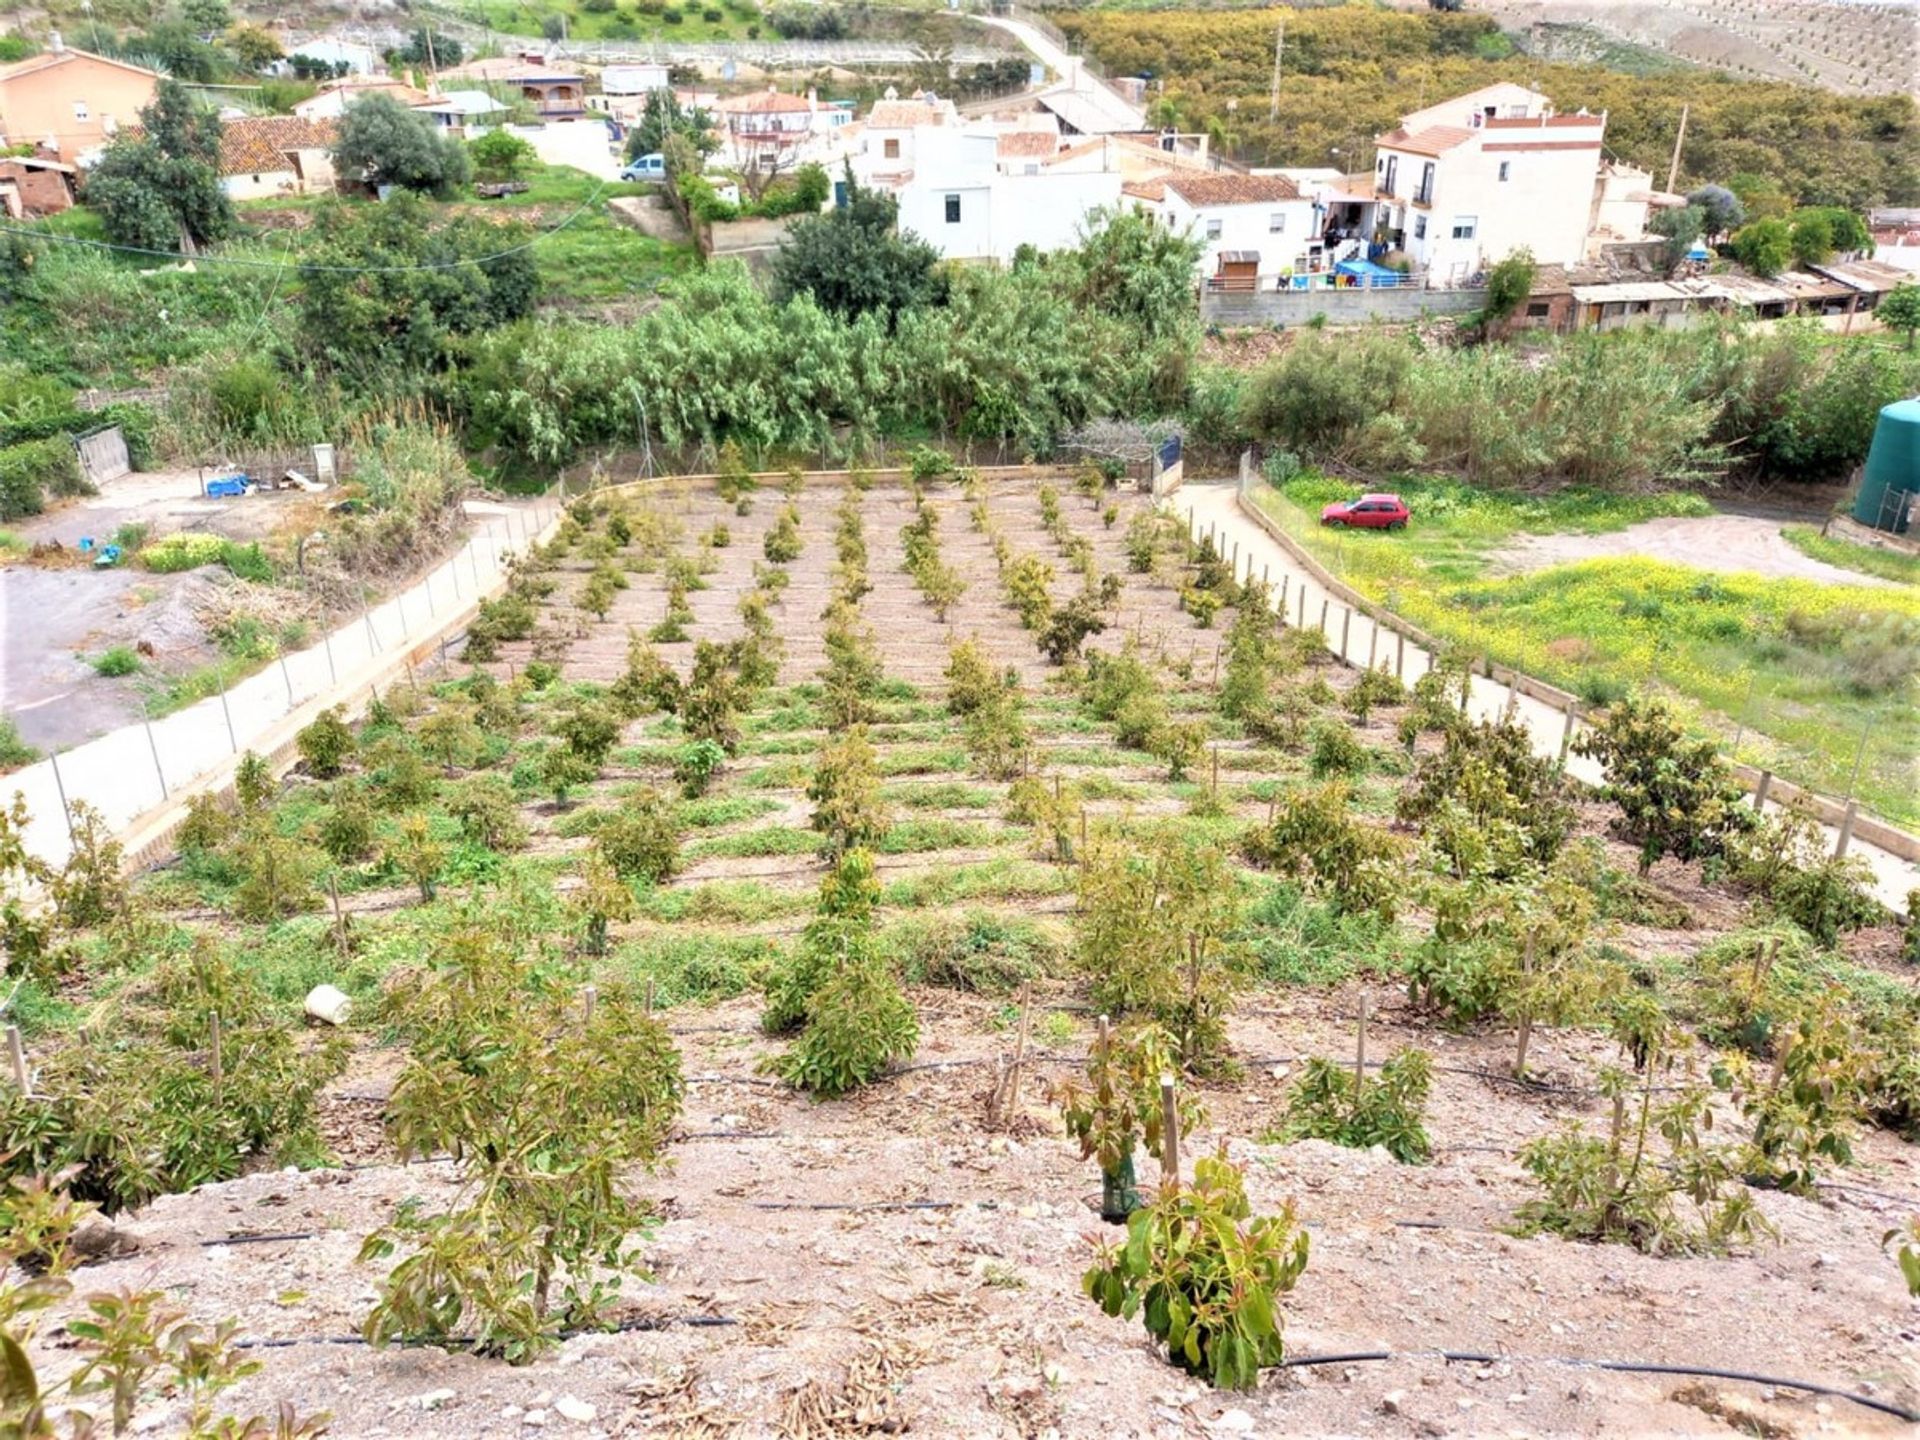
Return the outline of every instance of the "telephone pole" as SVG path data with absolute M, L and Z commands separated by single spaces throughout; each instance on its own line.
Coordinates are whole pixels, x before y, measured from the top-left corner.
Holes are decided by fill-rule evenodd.
M 1690 106 L 1683 103 L 1683 107 L 1670 164 L 1666 187 L 1667 193 L 1673 193 L 1681 160 L 1682 151 Z
M 1277 120 L 1278 106 L 1284 48 L 1284 21 L 1280 21 L 1277 28 L 1274 64 L 1270 95 L 1269 123 Z

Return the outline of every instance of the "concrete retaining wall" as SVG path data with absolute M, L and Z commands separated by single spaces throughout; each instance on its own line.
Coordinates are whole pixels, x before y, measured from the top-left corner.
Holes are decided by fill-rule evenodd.
M 1411 322 L 1433 315 L 1457 315 L 1479 310 L 1485 302 L 1485 289 L 1430 290 L 1411 288 L 1246 292 L 1201 292 L 1201 316 L 1205 323 L 1222 326 L 1297 326 L 1309 324 L 1318 315 L 1324 315 L 1326 325 L 1355 325 L 1372 321 Z

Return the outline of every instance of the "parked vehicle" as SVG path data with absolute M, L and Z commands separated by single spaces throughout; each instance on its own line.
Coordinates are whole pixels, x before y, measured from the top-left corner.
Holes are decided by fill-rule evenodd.
M 637 157 L 620 171 L 620 177 L 623 181 L 662 182 L 666 179 L 664 156 L 658 152 Z
M 1394 530 L 1404 528 L 1410 517 L 1410 510 L 1398 495 L 1387 493 L 1365 494 L 1355 501 L 1334 502 L 1324 507 L 1321 516 L 1321 524 Z

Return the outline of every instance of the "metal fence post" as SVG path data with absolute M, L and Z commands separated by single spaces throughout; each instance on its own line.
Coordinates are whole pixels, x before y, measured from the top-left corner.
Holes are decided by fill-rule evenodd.
M 1857 814 L 1857 802 L 1849 798 L 1838 831 L 1833 857 L 1836 861 L 1843 859 L 1847 853 Z
M 1349 658 L 1349 646 L 1351 626 L 1354 611 L 1349 605 L 1345 610 L 1340 648 L 1340 658 L 1343 663 L 1347 663 Z
M 71 803 L 68 799 L 58 763 L 58 752 L 57 748 L 49 752 L 49 758 L 69 837 L 70 851 L 75 843 L 71 810 Z
M 1372 621 L 1371 625 L 1369 655 L 1367 665 L 1369 672 L 1374 669 L 1377 657 L 1379 630 L 1379 623 L 1377 618 L 1369 617 Z
M 337 670 L 331 644 L 331 632 L 329 631 L 322 637 L 329 668 L 330 684 L 337 685 Z
M 161 788 L 163 800 L 170 798 L 170 790 L 165 779 L 160 757 L 149 718 L 145 712 L 145 706 L 143 702 L 143 726 L 149 741 L 150 751 L 156 767 L 156 775 Z
M 1557 759 L 1563 767 L 1570 751 L 1575 721 L 1575 703 L 1570 697 L 1564 709 L 1565 717 L 1562 736 Z
M 475 537 L 470 535 L 467 551 L 472 569 L 472 575 L 476 588 L 476 594 L 481 584 L 475 549 Z
M 237 736 L 233 723 L 227 697 L 227 691 L 224 686 L 219 692 L 219 696 L 227 729 L 229 734 L 231 748 L 233 753 L 238 754 Z
M 379 645 L 376 632 L 371 620 L 370 610 L 367 601 L 365 588 L 363 586 L 362 597 L 362 605 L 363 621 L 369 638 L 370 652 L 370 659 L 377 657 L 379 650 Z
M 1406 635 L 1404 631 L 1396 631 L 1397 639 L 1397 648 L 1395 668 L 1396 678 L 1404 681 L 1404 665 L 1406 650 Z
M 277 657 L 283 676 L 287 693 L 287 701 L 290 712 L 294 707 L 294 691 L 284 653 Z
M 1323 594 L 1323 600 L 1320 618 L 1320 627 L 1324 635 L 1326 630 L 1330 604 L 1330 597 Z

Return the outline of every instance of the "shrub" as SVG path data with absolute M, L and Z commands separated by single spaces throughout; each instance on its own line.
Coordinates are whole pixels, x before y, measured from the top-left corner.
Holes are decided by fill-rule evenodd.
M 665 1031 L 627 988 L 603 984 L 590 1017 L 580 1016 L 573 988 L 555 968 L 515 954 L 506 941 L 471 923 L 442 943 L 429 967 L 403 974 L 386 999 L 386 1015 L 408 1042 L 409 1056 L 385 1111 L 392 1139 L 403 1155 L 454 1153 L 464 1166 L 466 1185 L 450 1210 L 424 1217 L 409 1203 L 363 1244 L 362 1261 L 404 1255 L 384 1279 L 363 1331 L 367 1341 L 460 1345 L 523 1363 L 568 1330 L 596 1326 L 636 1263 L 628 1239 L 651 1224 L 649 1212 L 621 1190 L 626 1171 L 654 1164 L 680 1111 L 683 1093 L 679 1057 Z
M 822 1098 L 836 1098 L 877 1078 L 891 1061 L 911 1057 L 918 1045 L 918 1028 L 915 1013 L 883 960 L 874 954 L 843 957 L 835 973 L 811 998 L 808 1023 L 795 1044 L 770 1067 L 790 1084 Z
M 1384 1064 L 1377 1078 L 1370 1079 L 1344 1065 L 1321 1058 L 1309 1059 L 1276 1134 L 1283 1143 L 1301 1139 L 1317 1139 L 1356 1149 L 1380 1145 L 1400 1163 L 1422 1163 L 1430 1156 L 1431 1146 L 1421 1118 L 1431 1085 L 1431 1058 L 1425 1051 L 1410 1049 L 1402 1051 Z
M 1139 839 L 1103 836 L 1083 859 L 1079 887 L 1078 962 L 1090 979 L 1093 1004 L 1111 1015 L 1153 1019 L 1170 1034 L 1183 1064 L 1195 1073 L 1218 1067 L 1224 1057 L 1226 1012 L 1240 983 L 1241 955 L 1237 934 L 1240 903 L 1237 878 L 1223 851 L 1169 826 Z
M 1823 945 L 1833 945 L 1841 932 L 1877 923 L 1887 914 L 1873 894 L 1874 875 L 1870 866 L 1858 856 L 1834 857 L 1817 819 L 1808 811 L 1797 806 L 1760 819 L 1753 830 L 1730 841 L 1727 852 L 1731 878 L 1756 892 L 1778 912 L 1798 924 Z
M 1252 1218 L 1240 1171 L 1223 1158 L 1198 1158 L 1192 1185 L 1167 1185 L 1153 1206 L 1135 1211 L 1129 1220 L 1126 1244 L 1104 1247 L 1099 1260 L 1083 1277 L 1083 1288 L 1109 1316 L 1142 1316 L 1150 1336 L 1167 1346 L 1172 1364 L 1223 1389 L 1254 1390 L 1262 1367 L 1278 1365 L 1286 1358 L 1277 1298 L 1292 1289 L 1308 1263 L 1309 1241 L 1289 1205 L 1279 1216 Z
M 140 659 L 134 651 L 126 647 L 113 647 L 93 659 L 91 663 L 97 674 L 109 678 L 120 678 L 136 673 L 141 669 Z
M 690 675 L 677 696 L 677 707 L 683 729 L 690 741 L 708 740 L 718 745 L 730 756 L 740 747 L 738 713 L 746 699 L 733 667 L 734 655 L 730 648 L 706 640 L 695 644 L 694 662 Z
M 1103 632 L 1107 627 L 1096 598 L 1083 592 L 1068 603 L 1053 610 L 1041 633 L 1038 645 L 1050 662 L 1057 666 L 1065 665 L 1079 657 L 1082 645 L 1089 636 Z
M 876 757 L 864 726 L 856 725 L 839 738 L 823 743 L 806 794 L 813 804 L 812 828 L 827 837 L 825 855 L 831 860 L 853 849 L 870 849 L 890 828 L 890 817 L 881 799 Z
M 524 848 L 528 841 L 527 827 L 521 819 L 510 782 L 499 773 L 471 776 L 453 789 L 447 799 L 447 812 L 459 823 L 462 837 L 491 851 L 504 852 Z
M 1325 718 L 1313 721 L 1308 730 L 1309 770 L 1316 779 L 1325 779 L 1331 776 L 1352 776 L 1365 772 L 1369 763 L 1369 753 L 1347 725 L 1335 719 Z
M 978 709 L 995 701 L 1006 688 L 1006 677 L 994 670 L 984 648 L 978 640 L 970 637 L 956 642 L 950 647 L 945 676 L 947 683 L 946 709 L 955 718 L 968 716 Z
M 299 731 L 296 737 L 296 747 L 309 772 L 317 778 L 331 778 L 340 774 L 348 757 L 354 753 L 355 740 L 352 730 L 345 722 L 341 707 L 335 706 L 322 712 L 310 723 Z
M 726 759 L 726 751 L 712 740 L 703 739 L 691 742 L 679 750 L 674 763 L 674 775 L 685 796 L 691 799 L 705 794 Z
M 621 878 L 654 884 L 670 878 L 679 865 L 680 831 L 673 807 L 651 789 L 626 797 L 619 808 L 597 831 L 593 845 Z
M 1253 863 L 1305 879 L 1311 890 L 1329 899 L 1344 913 L 1376 912 L 1390 918 L 1405 884 L 1400 869 L 1402 846 L 1391 834 L 1354 817 L 1349 808 L 1349 793 L 1343 781 L 1292 790 L 1278 805 L 1272 822 L 1249 833 L 1242 848 Z
M 0 448 L 0 521 L 41 513 L 47 497 L 93 493 L 82 477 L 73 441 L 63 435 L 28 441 Z
M 1469 725 L 1450 712 L 1444 720 L 1445 740 L 1440 749 L 1421 756 L 1395 810 L 1403 822 L 1428 824 L 1458 875 L 1471 870 L 1453 840 L 1465 834 L 1481 848 L 1536 864 L 1551 864 L 1564 845 L 1575 819 L 1571 786 L 1556 763 L 1535 753 L 1531 736 L 1524 726 L 1506 718 Z M 1460 823 L 1451 827 L 1430 825 L 1449 805 Z
M 1734 1148 L 1706 1146 L 1702 1137 L 1710 1120 L 1706 1087 L 1686 1084 L 1670 1100 L 1654 1105 L 1654 1064 L 1647 1063 L 1634 1119 L 1629 1124 L 1628 1105 L 1633 1096 L 1633 1077 L 1611 1067 L 1601 1075 L 1601 1093 L 1613 1102 L 1611 1126 L 1606 1137 L 1588 1135 L 1580 1124 L 1531 1142 L 1521 1149 L 1520 1163 L 1545 1193 L 1519 1207 L 1515 1217 L 1520 1234 L 1551 1233 L 1570 1239 L 1623 1243 L 1648 1253 L 1717 1253 L 1770 1229 L 1739 1180 Z M 1668 1150 L 1664 1159 L 1648 1150 L 1648 1141 L 1663 1136 Z
M 1730 839 L 1752 828 L 1756 817 L 1744 802 L 1745 794 L 1711 741 L 1690 741 L 1666 702 L 1658 699 L 1628 699 L 1610 709 L 1601 724 L 1575 741 L 1576 753 L 1600 760 L 1606 777 L 1601 796 L 1620 807 L 1619 831 L 1640 850 L 1640 874 L 1646 874 L 1654 862 L 1668 853 L 1683 861 L 1715 859 L 1723 854 Z
M 1053 568 L 1036 555 L 1024 555 L 1005 571 L 1004 583 L 1010 602 L 1018 613 L 1023 627 L 1029 630 L 1044 629 L 1053 607 L 1050 590 L 1054 575 Z
M 273 1020 L 270 999 L 256 974 L 204 942 L 189 955 L 172 955 L 121 993 L 112 1042 L 61 1047 L 48 1053 L 32 1097 L 9 1087 L 0 1100 L 0 1172 L 8 1179 L 75 1169 L 70 1187 L 74 1198 L 97 1204 L 110 1213 L 144 1204 L 156 1196 L 236 1177 L 249 1163 L 314 1163 L 324 1154 L 316 1124 L 318 1094 L 343 1068 L 347 1046 L 339 1036 L 309 1048 Z M 217 1085 L 207 1064 L 211 1016 L 220 1016 L 224 1054 L 231 1059 Z

